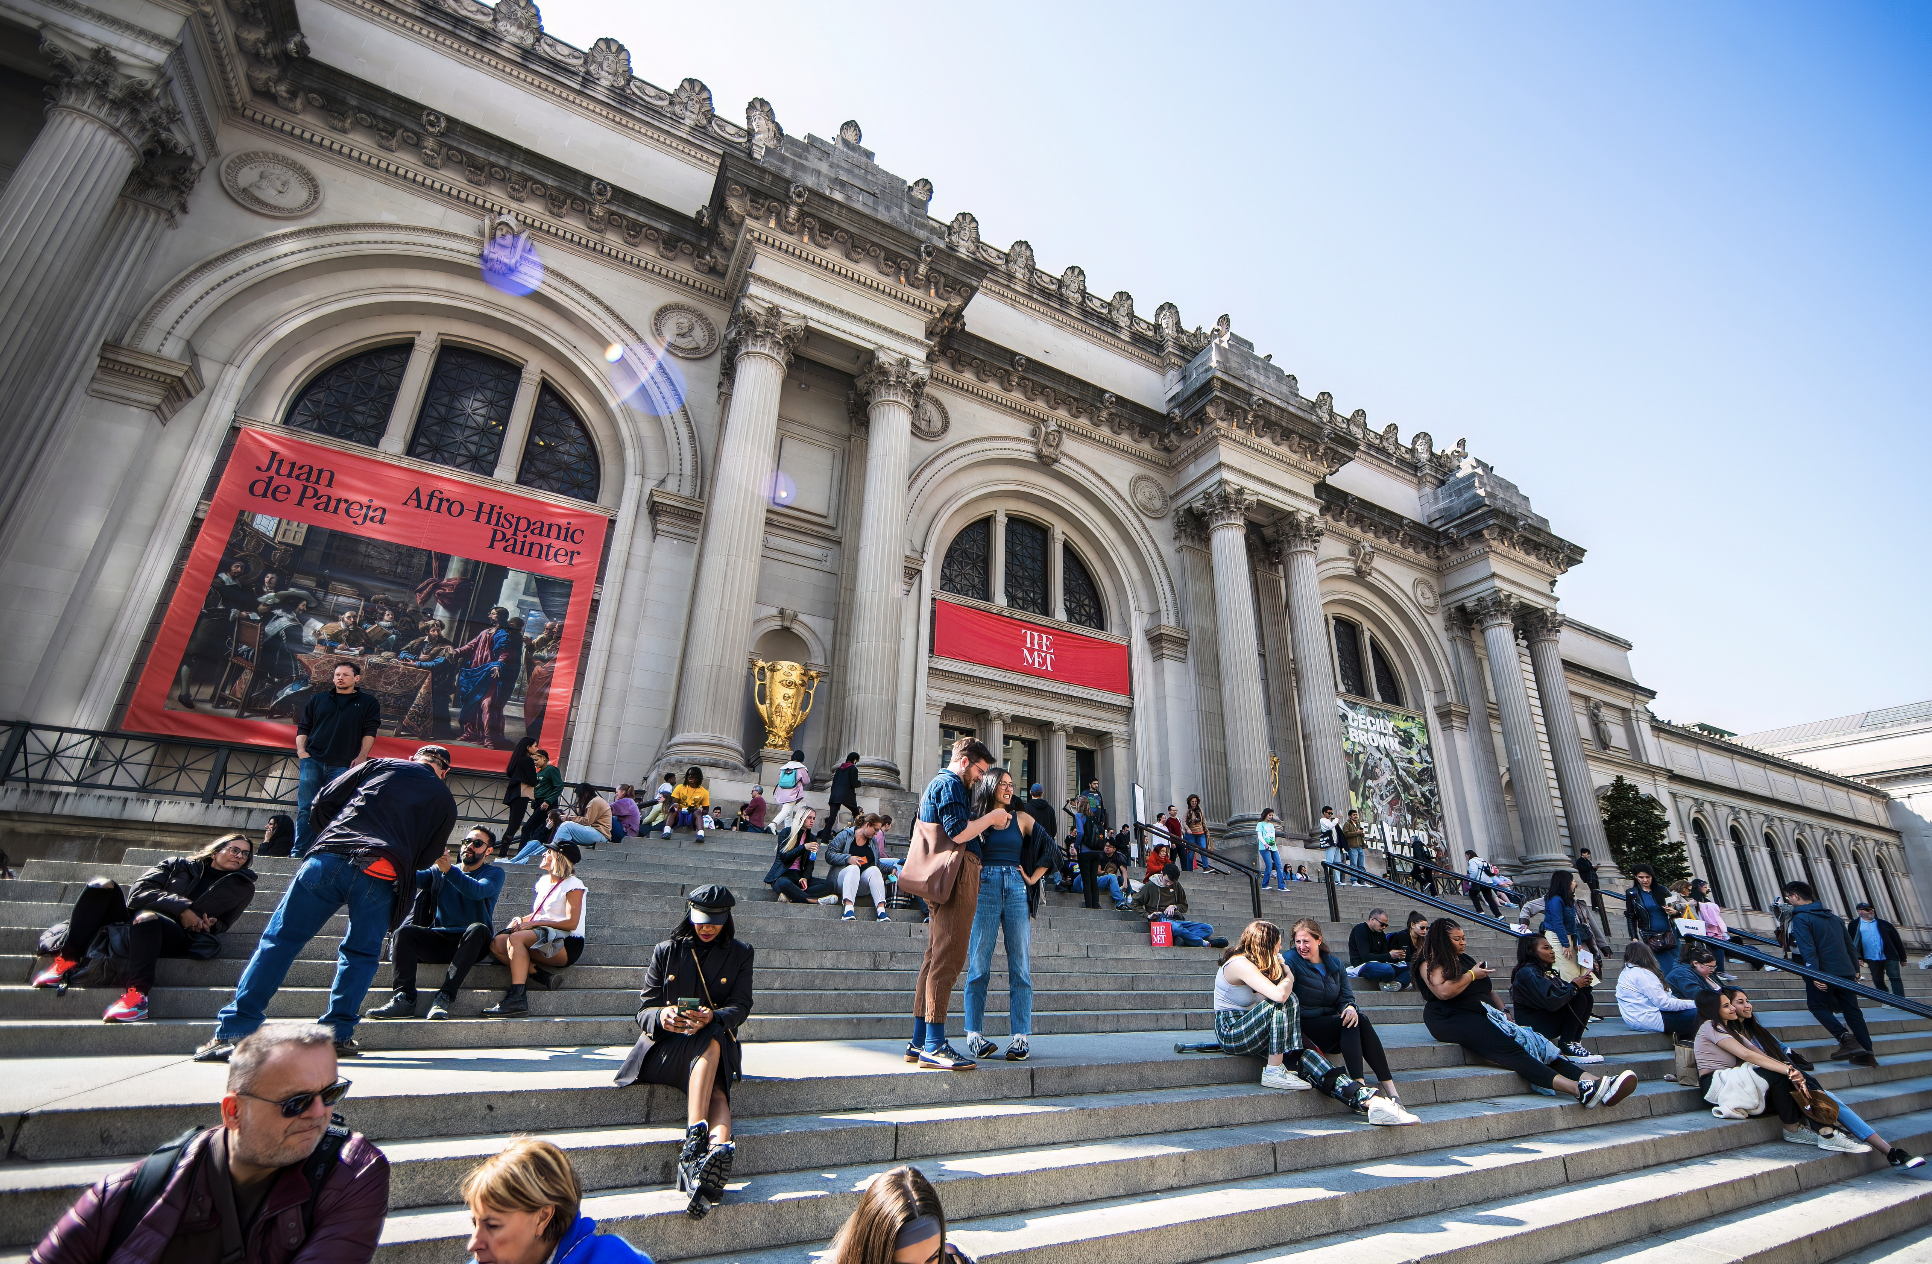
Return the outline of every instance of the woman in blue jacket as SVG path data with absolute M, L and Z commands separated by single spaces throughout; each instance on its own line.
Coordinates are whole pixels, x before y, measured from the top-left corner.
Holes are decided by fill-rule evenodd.
M 616 1234 L 598 1234 L 596 1222 L 579 1212 L 583 1189 L 565 1153 L 552 1143 L 522 1136 L 512 1141 L 503 1151 L 472 1170 L 461 1188 L 475 1227 L 468 1244 L 474 1264 L 650 1264 L 650 1258 Z
M 1399 1105 L 1399 1097 L 1381 1042 L 1368 1017 L 1358 1010 L 1345 966 L 1326 947 L 1318 921 L 1305 917 L 1293 923 L 1293 952 L 1285 957 L 1294 979 L 1294 992 L 1304 1038 L 1323 1051 L 1339 1048 L 1352 1078 L 1362 1080 L 1365 1060 L 1378 1079 L 1382 1094 Z
M 1653 869 L 1648 864 L 1639 864 L 1633 870 L 1634 884 L 1625 895 L 1625 912 L 1631 939 L 1644 942 L 1657 959 L 1660 977 L 1678 964 L 1677 951 L 1679 937 L 1665 903 L 1665 890 L 1656 880 Z
M 1577 960 L 1580 945 L 1577 909 L 1574 893 L 1574 874 L 1566 869 L 1551 874 L 1544 905 L 1543 924 L 1544 936 L 1554 950 L 1556 971 L 1563 982 L 1571 982 L 1583 971 Z

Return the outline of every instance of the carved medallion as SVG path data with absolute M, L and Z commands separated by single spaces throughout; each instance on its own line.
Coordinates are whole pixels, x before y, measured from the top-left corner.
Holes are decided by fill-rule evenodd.
M 1424 611 L 1433 614 L 1438 610 L 1440 604 L 1437 590 L 1427 579 L 1416 579 L 1412 587 L 1415 598 Z
M 684 304 L 672 303 L 659 307 L 653 317 L 652 328 L 671 354 L 688 359 L 701 359 L 711 354 L 718 346 L 719 334 L 713 321 L 700 310 Z
M 950 424 L 949 413 L 944 405 L 930 389 L 922 393 L 918 407 L 913 411 L 910 427 L 913 434 L 921 439 L 936 441 L 947 433 Z
M 294 218 L 309 215 L 320 206 L 322 198 L 321 186 L 315 177 L 295 159 L 275 152 L 255 151 L 235 154 L 222 163 L 221 185 L 233 198 L 247 209 L 269 217 Z
M 1130 484 L 1130 496 L 1134 503 L 1143 513 L 1152 518 L 1160 518 L 1166 515 L 1170 507 L 1169 496 L 1158 480 L 1147 474 L 1139 474 L 1134 477 Z

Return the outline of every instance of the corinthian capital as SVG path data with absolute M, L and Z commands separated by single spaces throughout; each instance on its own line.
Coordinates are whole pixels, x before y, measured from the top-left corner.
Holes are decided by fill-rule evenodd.
M 916 410 L 930 378 L 930 370 L 924 365 L 915 363 L 908 358 L 881 351 L 875 353 L 869 366 L 856 379 L 857 392 L 869 406 L 885 403 L 897 403 Z
M 1531 644 L 1557 641 L 1567 620 L 1559 611 L 1536 608 L 1522 610 L 1516 619 Z
M 160 152 L 185 153 L 188 147 L 170 131 L 181 115 L 166 98 L 162 85 L 153 80 L 124 76 L 118 59 L 110 49 L 98 46 L 79 55 L 44 35 L 38 50 L 53 64 L 52 85 L 48 88 L 49 110 L 67 110 L 87 116 L 118 135 L 139 157 Z
M 1195 503 L 1193 509 L 1209 523 L 1211 529 L 1227 526 L 1241 526 L 1245 524 L 1247 513 L 1258 501 L 1253 491 L 1222 479 L 1209 488 Z
M 802 316 L 762 300 L 746 298 L 741 300 L 733 314 L 725 336 L 726 357 L 733 363 L 740 355 L 763 355 L 776 361 L 781 367 L 788 364 L 793 352 L 806 333 L 806 322 Z
M 1290 553 L 1301 552 L 1313 553 L 1318 549 L 1325 532 L 1325 528 L 1318 515 L 1296 512 L 1285 517 L 1275 528 L 1277 542 L 1284 562 Z
M 156 208 L 165 214 L 171 226 L 178 216 L 186 213 L 186 204 L 202 173 L 202 167 L 197 163 L 172 155 L 152 157 L 132 173 L 123 191 L 124 196 Z
M 1470 618 L 1477 628 L 1486 633 L 1491 627 L 1512 624 L 1518 606 L 1515 599 L 1498 592 L 1492 592 L 1470 602 L 1467 607 Z

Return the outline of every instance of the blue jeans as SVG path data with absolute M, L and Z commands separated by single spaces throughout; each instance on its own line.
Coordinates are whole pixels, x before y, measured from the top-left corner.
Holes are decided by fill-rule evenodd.
M 1409 967 L 1405 965 L 1396 965 L 1388 962 L 1372 961 L 1361 965 L 1358 975 L 1360 979 L 1379 983 L 1393 980 L 1403 982 L 1407 982 Z
M 1207 834 L 1184 834 L 1184 839 L 1188 845 L 1183 848 L 1183 868 L 1187 871 L 1194 871 L 1196 867 L 1196 852 L 1205 853 L 1206 848 Z
M 581 847 L 593 847 L 608 840 L 594 828 L 579 822 L 571 821 L 560 823 L 553 836 L 553 842 L 567 841 L 576 843 Z
M 503 862 L 509 864 L 526 864 L 539 857 L 544 849 L 544 841 L 540 837 L 531 840 L 513 857 Z
M 1348 864 L 1359 870 L 1366 870 L 1365 848 L 1350 848 L 1348 852 Z
M 1265 888 L 1269 883 L 1271 874 L 1277 887 L 1284 885 L 1285 879 L 1278 853 L 1271 849 L 1258 851 L 1262 874 L 1261 883 Z
M 1116 905 L 1124 904 L 1127 898 L 1122 889 L 1120 880 L 1115 874 L 1102 874 L 1097 877 L 1097 885 L 1100 890 L 1110 894 Z M 1073 888 L 1075 892 L 1084 892 L 1083 875 L 1075 873 Z
M 1174 919 L 1170 919 L 1176 944 L 1195 947 L 1208 946 L 1208 940 L 1213 937 L 1214 929 L 1210 924 Z
M 316 831 L 310 825 L 311 807 L 322 787 L 347 770 L 348 765 L 324 765 L 319 758 L 309 757 L 298 762 L 298 785 L 295 817 L 296 831 L 292 855 L 298 858 L 303 857 L 313 842 Z
M 349 857 L 335 853 L 320 853 L 305 859 L 271 918 L 241 978 L 233 1000 L 219 1012 L 215 1035 L 223 1041 L 238 1041 L 263 1025 L 266 1007 L 301 950 L 339 909 L 348 906 L 348 927 L 340 945 L 328 1010 L 318 1021 L 334 1027 L 338 1041 L 352 1039 L 361 1004 L 378 969 L 381 946 L 388 929 L 394 893 L 393 882 L 370 877 L 353 867 Z
M 982 1032 L 995 943 L 1003 929 L 1009 985 L 1010 1035 L 1017 1037 L 1030 1035 L 1033 997 L 1030 975 L 1030 930 L 1026 884 L 1017 866 L 995 865 L 983 867 L 970 935 L 965 989 L 965 1026 L 967 1031 Z

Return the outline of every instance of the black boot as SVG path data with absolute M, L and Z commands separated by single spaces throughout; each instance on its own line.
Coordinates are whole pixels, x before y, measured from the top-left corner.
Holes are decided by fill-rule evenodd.
M 705 1160 L 710 1148 L 708 1122 L 700 1121 L 688 1126 L 677 1164 L 677 1187 L 679 1192 L 689 1192 L 691 1197 L 686 1210 L 688 1216 L 694 1219 L 704 1218 L 710 1208 L 701 1189 Z
M 397 991 L 386 1005 L 366 1012 L 363 1017 L 370 1019 L 402 1019 L 415 1017 L 417 999 L 415 994 Z
M 729 1177 L 735 1155 L 735 1143 L 725 1142 L 712 1147 L 702 1160 L 700 1166 L 699 1191 L 705 1199 L 714 1205 L 720 1201 Z
M 508 988 L 503 997 L 497 1004 L 482 1011 L 483 1016 L 492 1017 L 511 1016 L 527 1014 L 529 1010 L 525 984 L 513 984 Z
M 529 983 L 547 990 L 555 990 L 560 984 L 561 976 L 532 965 Z

